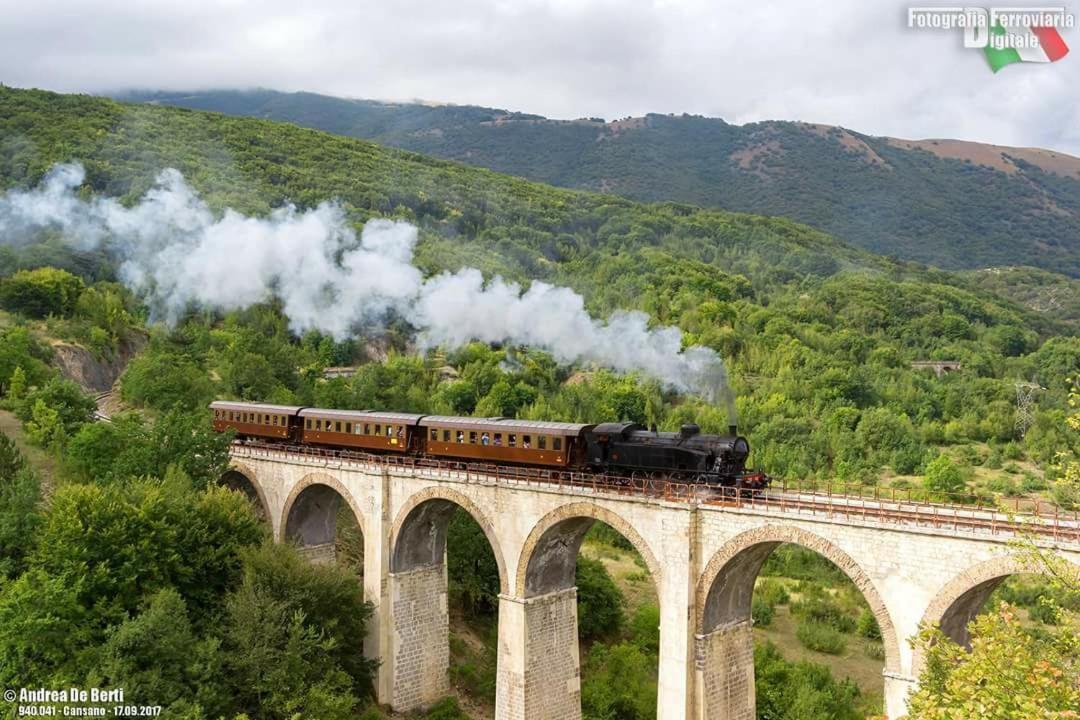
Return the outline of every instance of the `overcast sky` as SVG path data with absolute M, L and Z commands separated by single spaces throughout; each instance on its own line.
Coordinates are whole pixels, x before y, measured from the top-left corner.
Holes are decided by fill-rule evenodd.
M 0 82 L 15 86 L 91 92 L 131 88 L 178 89 L 261 87 L 380 99 L 423 99 L 534 112 L 557 118 L 600 116 L 610 119 L 649 112 L 700 113 L 738 123 L 764 119 L 787 119 L 836 124 L 867 133 L 911 138 L 953 137 L 1012 145 L 1049 147 L 1080 155 L 1080 30 L 1062 31 L 1076 51 L 1057 63 L 1014 65 L 992 75 L 980 51 L 963 49 L 960 31 L 907 29 L 906 10 L 910 3 L 893 0 L 766 1 L 762 0 L 378 0 L 186 0 L 178 2 L 135 0 L 0 0 Z

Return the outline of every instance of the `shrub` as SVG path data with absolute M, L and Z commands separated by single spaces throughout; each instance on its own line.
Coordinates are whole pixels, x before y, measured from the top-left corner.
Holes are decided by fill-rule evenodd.
M 764 627 L 770 625 L 775 613 L 774 606 L 763 599 L 755 596 L 752 601 L 751 614 L 752 621 L 754 625 Z
M 583 665 L 581 703 L 584 717 L 615 720 L 650 720 L 655 717 L 657 698 L 657 666 L 655 656 L 647 654 L 633 643 L 622 643 L 609 646 L 598 643 L 592 646 Z
M 948 493 L 962 493 L 966 487 L 966 482 L 963 471 L 946 455 L 940 455 L 927 465 L 926 469 L 925 484 L 927 488 L 935 492 Z
M 576 579 L 578 598 L 579 638 L 584 641 L 610 636 L 619 630 L 623 622 L 623 610 L 624 600 L 622 594 L 602 563 L 580 555 L 577 562 Z
M 1055 604 L 1048 600 L 1043 600 L 1030 607 L 1029 612 L 1031 619 L 1046 625 L 1057 625 L 1059 622 L 1059 609 Z
M 452 697 L 446 697 L 431 707 L 426 716 L 426 720 L 469 720 L 469 716 L 464 713 L 461 709 L 456 698 Z
M 658 652 L 659 646 L 659 638 L 660 614 L 657 605 L 647 604 L 639 608 L 630 622 L 630 632 L 634 643 L 643 649 L 654 654 Z
M 807 649 L 829 654 L 841 654 L 846 648 L 847 641 L 844 635 L 831 626 L 816 622 L 803 622 L 798 627 L 796 633 L 798 639 Z
M 882 637 L 880 628 L 874 615 L 868 608 L 864 608 L 860 613 L 856 625 L 856 630 L 859 635 L 867 639 L 880 641 Z
M 865 643 L 864 650 L 866 656 L 875 660 L 883 661 L 885 658 L 885 651 L 883 643 L 879 642 L 870 641 Z
M 34 270 L 20 271 L 0 283 L 0 307 L 35 318 L 43 318 L 50 315 L 67 316 L 73 312 L 79 297 L 85 288 L 83 281 L 79 278 L 66 271 L 49 267 L 43 267 Z
M 840 681 L 834 679 L 828 667 L 816 663 L 787 661 L 772 643 L 754 647 L 755 686 L 757 717 L 772 720 L 861 720 L 864 716 L 856 707 L 860 697 L 860 691 L 855 683 L 847 679 Z
M 806 597 L 792 604 L 791 610 L 794 615 L 811 623 L 827 625 L 840 632 L 851 632 L 855 630 L 855 620 L 849 615 L 832 599 L 827 597 Z
M 1021 489 L 1025 492 L 1038 492 L 1046 490 L 1048 486 L 1046 480 L 1036 476 L 1028 471 L 1024 471 L 1021 481 Z
M 782 582 L 769 578 L 763 578 L 758 581 L 754 591 L 756 596 L 773 605 L 786 605 L 790 600 L 790 594 Z

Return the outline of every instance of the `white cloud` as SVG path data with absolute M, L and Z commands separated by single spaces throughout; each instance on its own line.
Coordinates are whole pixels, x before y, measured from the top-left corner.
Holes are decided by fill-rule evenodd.
M 1080 79 L 1080 66 L 1072 55 L 1053 65 L 1015 65 L 993 75 L 978 51 L 962 49 L 959 32 L 911 30 L 905 24 L 907 4 L 872 0 L 837 0 L 828 4 L 789 1 L 673 0 L 465 0 L 458 2 L 331 0 L 298 3 L 291 0 L 163 3 L 113 0 L 21 3 L 0 0 L 0 82 L 68 91 L 116 90 L 133 87 L 171 89 L 256 86 L 382 99 L 418 98 L 509 108 L 565 118 L 596 115 L 611 118 L 654 112 L 699 113 L 741 122 L 765 119 L 793 119 L 836 124 L 865 132 L 906 137 L 955 137 L 1003 144 L 1045 146 L 1080 154 L 1080 114 L 1073 91 Z M 1075 31 L 1065 31 L 1066 41 L 1074 44 Z

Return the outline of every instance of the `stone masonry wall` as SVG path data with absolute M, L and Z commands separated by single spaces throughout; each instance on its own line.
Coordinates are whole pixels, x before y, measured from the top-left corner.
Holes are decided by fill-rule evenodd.
M 336 559 L 336 549 L 333 543 L 306 546 L 298 548 L 299 554 L 307 559 L 314 564 L 333 564 Z
M 449 687 L 447 671 L 449 663 L 447 592 L 445 564 L 390 575 L 392 612 L 393 699 L 391 703 L 395 711 L 408 711 L 429 706 L 447 694 Z
M 525 685 L 524 690 L 525 720 L 581 720 L 580 676 L 577 625 L 577 604 L 576 587 L 525 600 Z
M 755 720 L 755 696 L 752 622 L 744 621 L 696 638 L 696 655 L 695 660 L 700 697 L 701 717 L 710 720 L 716 719 L 731 720 Z

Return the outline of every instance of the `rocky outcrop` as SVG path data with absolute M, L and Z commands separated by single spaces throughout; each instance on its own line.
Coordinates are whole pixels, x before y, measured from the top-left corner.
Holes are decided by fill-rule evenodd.
M 55 341 L 51 344 L 54 355 L 53 362 L 63 376 L 75 382 L 91 393 L 101 393 L 109 391 L 125 369 L 129 360 L 146 344 L 146 337 L 137 334 L 133 339 L 121 343 L 117 352 L 110 358 L 100 358 L 85 347 L 63 341 Z

